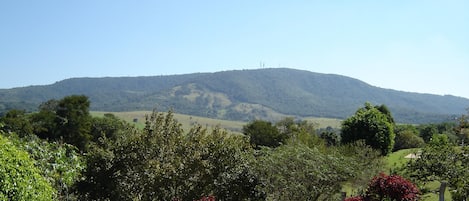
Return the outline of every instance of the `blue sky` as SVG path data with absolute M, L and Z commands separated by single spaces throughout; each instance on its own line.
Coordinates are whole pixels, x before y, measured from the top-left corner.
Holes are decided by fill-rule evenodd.
M 375 86 L 413 92 L 456 95 L 469 98 L 469 1 L 433 1 L 429 0 L 399 1 L 269 1 L 256 0 L 236 1 L 134 1 L 107 0 L 59 1 L 50 0 L 37 1 L 0 1 L 0 88 L 50 84 L 63 79 L 74 77 L 133 76 L 163 75 L 260 68 L 262 63 L 264 67 L 284 67 L 308 70 L 314 72 L 340 74 L 360 79 Z

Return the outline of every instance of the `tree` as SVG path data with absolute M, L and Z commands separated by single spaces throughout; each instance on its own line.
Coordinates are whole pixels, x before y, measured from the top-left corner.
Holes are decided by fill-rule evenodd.
M 0 130 L 0 200 L 22 201 L 25 200 L 42 200 L 46 201 L 55 199 L 55 191 L 47 181 L 45 178 L 40 175 L 40 171 L 35 167 L 34 162 L 25 151 L 18 149 L 15 145 L 3 136 L 5 134 Z
M 56 112 L 56 117 L 55 121 L 58 129 L 56 137 L 63 139 L 67 143 L 77 146 L 81 150 L 85 150 L 86 146 L 91 139 L 90 130 L 91 126 L 90 122 L 91 118 L 89 111 L 90 103 L 87 97 L 82 95 L 71 95 L 73 96 L 68 96 L 59 101 Z
M 243 127 L 243 133 L 250 137 L 250 142 L 254 147 L 258 148 L 261 146 L 276 147 L 284 143 L 287 138 L 288 138 L 287 134 L 279 132 L 279 130 L 270 122 L 265 121 L 261 120 L 255 120 L 244 126 Z
M 410 125 L 398 125 L 400 126 L 396 126 L 396 133 L 395 142 L 394 146 L 393 151 L 402 150 L 400 149 L 418 148 L 423 147 L 425 143 L 423 139 L 422 138 L 418 136 L 418 131 L 414 126 Z
M 91 116 L 89 112 L 90 103 L 87 97 L 83 95 L 70 95 L 72 96 L 67 96 L 60 100 L 50 100 L 44 103 L 39 106 L 39 112 L 32 115 L 31 118 L 31 122 L 35 134 L 41 138 L 53 141 L 62 141 L 66 143 L 74 145 L 82 151 L 86 151 L 87 144 L 92 140 L 91 131 Z
M 257 177 L 253 174 L 250 163 L 253 152 L 252 148 L 244 136 L 236 135 L 229 135 L 217 127 L 210 132 L 200 126 L 193 127 L 188 133 L 184 133 L 180 125 L 173 117 L 171 111 L 166 114 L 155 112 L 147 117 L 144 129 L 127 128 L 118 133 L 115 138 L 100 137 L 100 143 L 91 143 L 87 158 L 87 168 L 84 174 L 86 179 L 78 185 L 82 200 L 167 200 L 195 200 L 205 196 L 212 195 L 222 200 L 243 200 L 256 198 Z
M 315 200 L 331 198 L 339 192 L 341 188 L 340 184 L 348 179 L 353 175 L 348 167 L 348 160 L 342 157 L 333 155 L 327 155 L 320 152 L 316 149 L 310 148 L 303 144 L 298 144 L 294 146 L 290 145 L 283 145 L 275 149 L 270 150 L 266 148 L 262 150 L 261 154 L 257 159 L 257 170 L 263 184 L 262 189 L 266 194 L 268 200 Z
M 111 139 L 115 140 L 118 136 L 120 132 L 130 126 L 128 123 L 123 120 L 118 119 L 115 115 L 108 113 L 103 115 L 105 116 L 103 117 L 92 117 L 91 122 L 90 134 L 92 137 L 92 141 L 96 143 L 100 143 L 100 139 Z
M 14 132 L 20 136 L 22 137 L 25 136 L 29 135 L 33 133 L 33 128 L 27 116 L 25 111 L 21 110 L 9 110 L 4 116 L 0 118 L 0 122 L 3 122 L 5 126 L 2 129 L 8 132 Z
M 438 134 L 438 130 L 436 125 L 434 124 L 428 124 L 426 125 L 420 125 L 419 128 L 420 132 L 420 136 L 423 138 L 426 143 L 430 141 L 433 135 Z
M 458 120 L 458 124 L 456 128 L 455 126 L 455 132 L 459 134 L 458 136 L 461 143 L 461 145 L 469 144 L 469 107 L 468 109 L 468 115 L 462 115 Z
M 379 149 L 383 155 L 387 155 L 391 152 L 394 145 L 394 139 L 395 137 L 393 119 L 389 112 L 383 113 L 377 108 L 382 108 L 385 106 L 373 106 L 369 103 L 365 103 L 365 107 L 358 109 L 354 115 L 345 120 L 342 124 L 342 130 L 341 139 L 342 143 L 348 143 L 353 142 L 359 140 L 365 140 L 366 144 L 367 144 L 376 149 Z
M 33 129 L 34 134 L 43 139 L 56 140 L 57 138 L 57 129 L 58 125 L 56 123 L 56 119 L 57 117 L 56 112 L 58 104 L 57 100 L 52 99 L 43 103 L 39 106 L 39 112 L 31 114 L 30 119 Z
M 452 200 L 463 200 L 469 198 L 469 174 L 467 170 L 469 167 L 469 148 L 465 147 L 459 150 L 452 146 L 446 135 L 439 134 L 433 136 L 428 144 L 421 152 L 416 160 L 409 161 L 404 171 L 405 174 L 418 181 L 424 183 L 434 181 L 439 181 L 444 187 L 444 183 L 448 183 L 449 187 L 453 189 L 452 194 Z
M 331 131 L 322 131 L 320 135 L 320 138 L 324 139 L 326 143 L 327 146 L 335 146 L 339 145 L 340 142 L 339 137 L 337 134 Z
M 367 171 L 372 171 L 372 174 L 377 174 L 373 170 L 380 167 L 375 159 L 380 155 L 376 151 L 363 144 L 350 144 L 340 148 L 332 147 L 325 149 L 319 149 L 315 146 L 312 147 L 302 141 L 295 140 L 275 148 L 263 147 L 258 154 L 255 161 L 256 170 L 262 183 L 260 187 L 266 195 L 267 200 L 337 200 L 340 196 L 340 192 L 343 182 L 359 180 L 364 177 L 368 182 L 369 176 Z

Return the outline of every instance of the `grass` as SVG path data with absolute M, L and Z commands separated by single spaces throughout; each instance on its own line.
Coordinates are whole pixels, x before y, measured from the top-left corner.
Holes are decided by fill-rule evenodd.
M 324 128 L 331 127 L 336 129 L 340 129 L 342 121 L 341 119 L 328 118 L 310 117 L 306 117 L 308 118 L 304 118 L 304 120 L 310 121 L 318 124 L 319 128 Z
M 394 170 L 398 169 L 402 167 L 408 162 L 411 160 L 416 160 L 414 159 L 408 159 L 404 157 L 408 155 L 409 154 L 415 153 L 419 151 L 418 147 L 413 149 L 405 149 L 394 152 L 389 155 L 385 158 L 385 168 L 387 168 L 383 171 L 389 174 Z M 423 195 L 422 196 L 421 200 L 426 201 L 438 201 L 438 195 L 439 194 L 430 192 Z M 426 184 L 425 187 L 427 189 L 434 192 L 438 191 L 440 184 L 438 181 L 434 181 Z M 449 191 L 447 187 L 445 194 L 445 200 L 451 200 L 451 196 Z
M 218 126 L 220 127 L 236 133 L 240 133 L 243 126 L 246 122 L 239 121 L 235 121 L 221 120 L 208 118 L 182 114 L 174 113 L 174 117 L 178 122 L 182 124 L 182 128 L 185 130 L 190 130 L 194 125 L 199 124 L 205 127 L 209 128 Z M 94 111 L 90 113 L 94 116 L 102 116 L 107 113 L 111 113 L 115 115 L 115 116 L 128 122 L 134 123 L 138 127 L 143 129 L 145 121 L 145 116 L 151 114 L 151 111 L 141 111 L 119 112 L 112 112 Z
M 218 126 L 220 127 L 236 133 L 241 133 L 243 126 L 249 122 L 237 121 L 215 119 L 197 116 L 174 113 L 174 118 L 180 122 L 184 130 L 188 130 L 194 126 L 195 124 L 199 124 L 203 126 L 208 128 Z M 144 128 L 145 116 L 151 114 L 151 111 L 139 111 L 117 112 L 91 111 L 92 116 L 102 116 L 107 113 L 111 113 L 123 120 L 134 123 L 138 128 Z M 309 117 L 304 119 L 317 124 L 318 128 L 324 128 L 329 127 L 336 128 L 340 128 L 341 120 L 337 119 L 327 118 L 323 118 Z
M 385 166 L 386 170 L 384 172 L 388 173 L 389 175 L 394 170 L 398 169 L 402 167 L 408 162 L 413 159 L 408 159 L 404 157 L 410 154 L 414 154 L 417 153 L 419 149 L 417 148 L 415 149 L 405 149 L 394 152 L 388 155 L 385 159 Z

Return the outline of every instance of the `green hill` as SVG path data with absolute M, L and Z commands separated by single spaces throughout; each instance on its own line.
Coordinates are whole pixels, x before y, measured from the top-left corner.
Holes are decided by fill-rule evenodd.
M 51 85 L 26 87 L 0 90 L 0 112 L 15 108 L 30 110 L 34 110 L 40 103 L 53 98 L 58 99 L 64 96 L 74 94 L 83 94 L 89 96 L 92 103 L 92 110 L 99 111 L 126 111 L 149 110 L 156 108 L 161 111 L 171 108 L 178 113 L 221 119 L 245 121 L 257 118 L 277 120 L 285 116 L 312 117 L 345 118 L 350 115 L 366 101 L 376 104 L 385 104 L 390 108 L 398 122 L 415 123 L 437 122 L 451 119 L 462 114 L 469 105 L 469 100 L 461 97 L 413 93 L 375 87 L 356 79 L 339 75 L 314 73 L 300 70 L 281 68 L 274 69 L 244 70 L 164 76 L 88 78 L 76 78 L 64 80 Z

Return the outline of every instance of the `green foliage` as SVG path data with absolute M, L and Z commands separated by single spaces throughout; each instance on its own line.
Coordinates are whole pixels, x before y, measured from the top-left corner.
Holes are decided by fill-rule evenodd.
M 50 100 L 40 105 L 39 109 L 40 111 L 31 115 L 31 123 L 35 134 L 41 138 L 56 141 L 62 141 L 66 143 L 71 144 L 77 147 L 82 151 L 85 151 L 88 143 L 92 140 L 91 131 L 91 117 L 89 113 L 90 102 L 86 96 L 80 95 L 70 95 L 72 96 L 67 96 L 60 100 Z
M 423 125 L 419 126 L 420 134 L 420 135 L 424 140 L 426 142 L 430 142 L 431 139 L 433 135 L 438 134 L 438 130 L 436 125 L 434 124 L 425 124 L 427 125 Z
M 28 118 L 27 117 L 26 112 L 21 110 L 10 110 L 2 117 L 0 117 L 0 122 L 3 122 L 5 126 L 2 129 L 7 132 L 12 132 L 16 133 L 21 137 L 29 135 L 33 133 L 33 128 Z
M 469 144 L 469 108 L 467 109 L 468 113 L 467 115 L 462 115 L 458 120 L 458 124 L 454 129 L 457 134 L 458 134 L 459 140 L 461 144 Z
M 376 173 L 374 168 L 380 167 L 376 161 L 378 154 L 373 154 L 373 150 L 361 144 L 363 146 L 348 145 L 341 150 L 333 148 L 323 150 L 300 143 L 283 145 L 274 149 L 270 148 L 266 148 L 262 149 L 256 158 L 256 169 L 263 184 L 260 188 L 265 192 L 268 200 L 335 200 L 340 199 L 339 195 L 343 183 L 347 181 L 356 181 L 362 179 L 367 181 L 370 178 L 368 170 L 374 170 L 372 175 Z
M 67 96 L 71 94 L 86 94 L 93 102 L 92 110 L 103 111 L 121 111 L 150 110 L 156 107 L 165 110 L 173 108 L 179 113 L 224 119 L 247 121 L 260 118 L 265 119 L 273 114 L 285 114 L 297 116 L 312 116 L 338 118 L 345 118 L 354 112 L 359 105 L 366 101 L 387 105 L 392 110 L 397 122 L 416 123 L 440 122 L 459 115 L 469 104 L 469 100 L 465 98 L 401 92 L 387 89 L 376 88 L 358 80 L 338 75 L 321 74 L 291 69 L 262 69 L 258 70 L 230 71 L 214 73 L 199 73 L 183 75 L 115 78 L 81 78 L 64 80 L 51 85 L 26 87 L 5 90 L 0 88 L 0 114 L 11 109 L 23 109 L 29 111 L 48 99 Z M 246 105 L 254 106 L 254 110 L 244 110 Z M 273 121 L 278 119 L 267 119 Z
M 340 136 L 334 132 L 332 131 L 322 131 L 320 134 L 320 138 L 324 140 L 325 141 L 327 146 L 336 146 L 340 144 Z
M 364 191 L 370 179 L 375 175 L 379 173 L 383 169 L 385 165 L 380 152 L 376 150 L 365 144 L 364 140 L 360 140 L 355 142 L 339 146 L 335 148 L 339 154 L 349 159 L 352 163 L 348 164 L 354 171 L 354 175 L 352 180 L 351 178 L 348 182 L 353 188 L 359 191 Z
M 385 113 L 381 112 L 378 108 L 385 108 L 385 106 L 373 106 L 369 103 L 365 103 L 365 107 L 358 109 L 356 113 L 352 116 L 345 120 L 342 124 L 342 132 L 341 139 L 342 143 L 348 143 L 353 142 L 359 140 L 365 140 L 366 144 L 367 144 L 376 149 L 379 149 L 384 156 L 390 153 L 394 145 L 394 137 L 395 139 L 394 126 L 393 121 L 389 111 Z
M 16 133 L 8 133 L 10 134 L 3 135 L 17 147 L 17 148 L 27 152 L 34 162 L 34 166 L 38 169 L 40 173 L 52 186 L 57 192 L 58 199 L 71 199 L 73 192 L 73 186 L 81 177 L 81 173 L 85 166 L 82 156 L 78 152 L 77 148 L 72 145 L 56 142 L 47 142 L 46 140 L 40 139 L 34 135 L 29 135 L 21 138 L 16 135 Z
M 276 147 L 284 143 L 288 137 L 286 133 L 282 132 L 282 133 L 270 122 L 265 121 L 261 120 L 256 120 L 251 122 L 243 127 L 243 133 L 250 137 L 250 143 L 254 146 L 258 148 L 261 146 Z
M 395 142 L 394 146 L 393 151 L 397 151 L 402 149 L 417 148 L 423 147 L 425 144 L 424 140 L 420 137 L 418 135 L 418 131 L 414 126 L 410 125 L 401 125 L 396 127 L 396 133 Z
M 409 162 L 405 170 L 404 170 L 407 175 L 417 181 L 425 183 L 432 181 L 448 182 L 450 188 L 452 188 L 452 200 L 466 200 L 469 196 L 469 174 L 467 171 L 469 167 L 469 152 L 467 147 L 463 147 L 461 150 L 453 147 L 449 141 L 447 136 L 441 134 L 439 135 L 434 135 L 431 140 L 419 155 L 418 159 Z
M 341 190 L 341 184 L 353 175 L 347 167 L 347 162 L 343 158 L 332 155 L 327 155 L 320 152 L 316 149 L 305 146 L 307 145 L 299 144 L 295 146 L 283 145 L 273 150 L 263 149 L 260 156 L 257 159 L 257 170 L 264 185 L 262 189 L 267 195 L 267 200 L 321 200 L 332 197 Z
M 249 158 L 252 154 L 252 148 L 244 137 L 236 135 L 229 135 L 225 132 L 217 128 L 209 132 L 199 126 L 184 134 L 180 124 L 173 119 L 172 112 L 166 114 L 154 112 L 146 121 L 146 125 L 143 131 L 132 128 L 125 130 L 118 134 L 115 140 L 101 136 L 101 143 L 92 145 L 87 158 L 88 166 L 85 172 L 85 180 L 80 183 L 78 187 L 82 193 L 81 199 L 87 200 L 94 199 L 103 200 L 107 199 L 114 200 L 171 200 L 175 198 L 186 200 L 194 200 L 206 195 L 212 195 L 223 200 L 242 200 L 256 197 L 256 178 L 251 171 Z
M 88 144 L 91 139 L 90 132 L 90 121 L 91 117 L 89 113 L 90 102 L 86 96 L 73 95 L 65 97 L 59 101 L 56 111 L 56 117 L 55 121 L 57 126 L 57 135 L 56 137 L 64 140 L 64 142 L 77 146 L 81 150 L 85 150 L 86 145 Z
M 57 130 L 59 125 L 57 125 L 55 120 L 57 117 L 56 113 L 58 102 L 59 101 L 53 99 L 42 103 L 39 107 L 39 112 L 31 114 L 30 118 L 33 129 L 34 134 L 43 139 L 49 139 L 53 140 L 57 139 L 57 134 L 56 136 Z
M 100 139 L 110 139 L 115 140 L 118 136 L 120 131 L 124 130 L 128 127 L 130 126 L 129 123 L 119 119 L 114 115 L 109 113 L 105 113 L 103 117 L 94 117 L 91 119 L 91 123 L 90 134 L 92 137 L 91 141 L 95 142 L 96 143 L 100 143 Z
M 20 140 L 20 146 L 28 152 L 35 161 L 35 166 L 39 169 L 41 173 L 58 192 L 58 199 L 63 200 L 68 200 L 72 197 L 73 191 L 73 186 L 81 177 L 82 172 L 86 166 L 82 157 L 75 146 L 67 144 L 55 142 L 49 142 L 39 139 L 35 136 L 31 136 Z
M 22 201 L 31 200 L 45 200 L 43 201 L 53 200 L 56 192 L 47 181 L 45 178 L 40 175 L 40 170 L 36 168 L 34 162 L 25 151 L 18 149 L 14 144 L 4 137 L 0 134 L 0 200 Z

